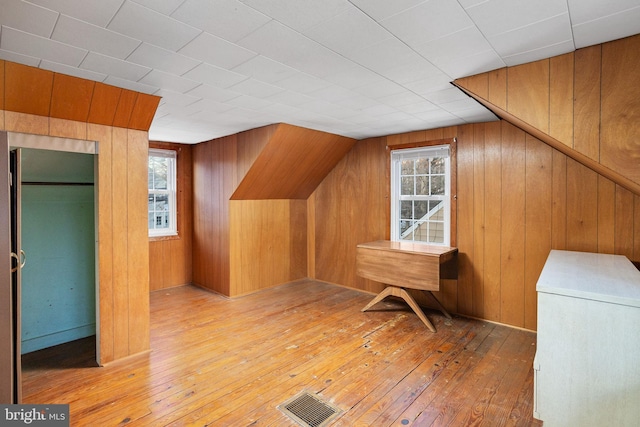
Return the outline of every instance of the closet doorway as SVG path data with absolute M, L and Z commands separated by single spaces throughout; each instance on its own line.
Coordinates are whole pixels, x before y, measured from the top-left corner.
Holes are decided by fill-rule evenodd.
M 94 142 L 38 137 L 31 135 L 9 134 L 9 142 L 13 157 L 18 158 L 20 248 L 24 253 L 24 264 L 21 270 L 18 307 L 20 351 L 22 361 L 21 372 L 23 377 L 35 369 L 59 369 L 89 366 L 96 366 L 96 334 L 97 312 L 96 303 L 97 281 L 97 231 L 95 171 L 96 163 Z M 82 357 L 78 357 L 78 348 L 82 348 Z

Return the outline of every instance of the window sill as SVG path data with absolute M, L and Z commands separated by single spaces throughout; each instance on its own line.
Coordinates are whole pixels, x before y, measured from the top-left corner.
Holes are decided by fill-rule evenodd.
M 181 238 L 182 237 L 178 234 L 174 234 L 176 235 L 171 235 L 153 236 L 149 236 L 149 241 L 151 242 L 169 240 L 177 240 Z

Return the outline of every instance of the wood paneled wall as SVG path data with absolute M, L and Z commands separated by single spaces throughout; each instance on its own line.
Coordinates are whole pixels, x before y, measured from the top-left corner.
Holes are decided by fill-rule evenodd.
M 230 200 L 230 296 L 237 296 L 254 292 L 261 289 L 307 277 L 306 260 L 306 229 L 307 211 L 306 200 Z
M 194 145 L 193 154 L 193 283 L 227 296 L 233 295 L 230 285 L 230 205 L 229 201 L 238 184 L 264 146 L 273 131 L 273 127 L 264 127 Z
M 504 113 L 514 116 L 526 124 L 550 137 L 550 142 L 556 141 L 574 151 L 564 151 L 570 156 L 636 193 L 640 192 L 640 151 L 637 144 L 640 139 L 640 53 L 640 35 L 577 50 L 572 53 L 457 80 L 455 83 L 479 99 L 500 116 L 509 120 Z
M 150 290 L 163 289 L 192 283 L 193 278 L 192 271 L 192 258 L 193 210 L 192 201 L 193 195 L 192 178 L 192 145 L 178 144 L 154 141 L 149 143 L 149 148 L 157 148 L 175 150 L 177 154 L 177 220 L 178 236 L 149 238 L 149 266 Z
M 381 291 L 381 285 L 355 276 L 355 247 L 358 243 L 387 238 L 389 234 L 388 199 L 388 151 L 385 147 L 457 136 L 457 246 L 459 250 L 459 276 L 457 282 L 444 282 L 439 298 L 452 312 L 535 330 L 537 311 L 535 285 L 550 249 L 559 249 L 623 254 L 633 260 L 640 260 L 640 197 L 596 173 L 505 121 L 500 121 L 388 136 L 384 138 L 360 141 L 327 177 L 312 196 L 314 243 L 313 248 L 314 278 L 373 292 Z
M 377 293 L 383 289 L 383 285 L 355 276 L 356 245 L 360 243 L 389 238 L 389 186 L 387 182 L 387 154 L 385 138 L 373 138 L 357 142 L 354 147 L 328 175 L 309 199 L 310 213 L 310 237 L 314 243 L 310 248 L 309 254 L 313 268 L 310 268 L 309 276 L 316 279 L 339 284 Z
M 268 142 L 245 175 L 231 198 L 237 200 L 284 199 L 302 199 L 306 200 L 324 178 L 351 148 L 356 140 L 341 136 L 285 124 L 270 127 L 272 131 Z
M 97 170 L 98 272 L 98 363 L 106 363 L 149 350 L 149 251 L 147 221 L 147 189 L 148 129 L 160 98 L 158 98 L 8 62 L 0 61 L 0 88 L 0 130 L 98 141 Z

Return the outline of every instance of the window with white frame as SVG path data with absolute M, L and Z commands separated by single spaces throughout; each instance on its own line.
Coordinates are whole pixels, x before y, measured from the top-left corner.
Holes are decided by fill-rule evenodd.
M 441 145 L 417 148 L 393 150 L 391 156 L 391 239 L 395 241 L 412 241 L 428 244 L 450 246 L 450 160 L 449 145 Z
M 150 237 L 169 236 L 173 236 L 177 235 L 176 180 L 176 151 L 171 150 L 153 149 L 149 149 L 148 170 L 148 225 Z

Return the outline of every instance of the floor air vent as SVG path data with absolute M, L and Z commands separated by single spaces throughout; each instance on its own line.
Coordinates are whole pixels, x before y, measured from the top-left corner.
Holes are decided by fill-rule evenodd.
M 305 427 L 322 427 L 326 426 L 328 422 L 340 413 L 339 409 L 321 400 L 314 395 L 307 392 L 303 392 L 295 396 L 289 400 L 278 406 L 278 409 L 302 426 Z

